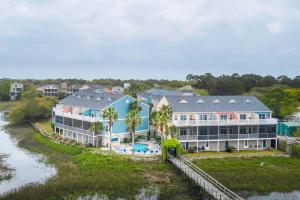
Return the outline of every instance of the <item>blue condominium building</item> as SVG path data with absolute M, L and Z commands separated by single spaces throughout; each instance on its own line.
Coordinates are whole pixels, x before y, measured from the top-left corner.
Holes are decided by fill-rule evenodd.
M 130 96 L 112 92 L 113 91 L 100 86 L 91 86 L 91 87 L 81 90 L 62 100 L 53 108 L 53 120 L 55 127 L 55 132 L 65 138 L 72 139 L 80 143 L 87 144 L 91 144 L 98 147 L 103 146 L 107 146 L 109 142 L 109 129 L 108 120 L 102 117 L 103 111 L 110 107 L 114 107 L 118 114 L 118 118 L 114 123 L 112 129 L 112 140 L 113 144 L 118 144 L 130 136 L 125 120 L 127 115 L 130 110 L 129 104 L 137 100 Z M 136 134 L 146 134 L 149 130 L 149 106 L 141 101 L 140 105 L 142 108 L 140 115 L 142 119 L 142 123 L 137 127 Z M 90 130 L 92 123 L 96 122 L 99 121 L 103 123 L 106 128 L 100 133 L 96 133 Z

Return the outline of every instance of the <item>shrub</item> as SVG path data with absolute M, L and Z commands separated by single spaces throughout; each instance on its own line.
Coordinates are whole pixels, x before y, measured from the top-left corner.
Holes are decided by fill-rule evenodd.
M 161 144 L 161 137 L 159 136 L 158 135 L 155 139 L 158 144 Z
M 196 147 L 189 147 L 188 149 L 188 153 L 195 153 L 196 151 Z
M 300 158 L 300 144 L 293 144 L 292 147 L 292 156 L 295 157 Z
M 94 146 L 90 143 L 87 143 L 86 146 L 86 148 L 89 148 Z
M 55 131 L 55 127 L 53 122 L 51 122 L 51 125 L 52 131 Z
M 230 153 L 235 151 L 237 149 L 235 147 L 231 146 L 227 146 L 226 148 L 226 152 L 229 152 Z
M 166 161 L 167 157 L 168 150 L 172 149 L 176 149 L 176 153 L 178 154 L 182 154 L 183 150 L 183 147 L 181 143 L 176 139 L 170 138 L 172 139 L 165 140 L 162 145 L 162 160 L 165 161 Z

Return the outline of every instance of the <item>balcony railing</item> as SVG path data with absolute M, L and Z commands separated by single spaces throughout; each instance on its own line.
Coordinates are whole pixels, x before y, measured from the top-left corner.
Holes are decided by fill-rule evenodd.
M 58 116 L 65 117 L 78 120 L 86 121 L 90 122 L 103 121 L 103 118 L 99 117 L 95 117 L 80 115 L 79 114 L 67 113 L 63 112 L 63 110 L 59 108 L 55 108 L 57 107 L 53 108 L 53 112 Z
M 275 124 L 277 123 L 277 119 L 273 118 L 268 118 L 270 119 L 255 119 L 237 120 L 181 120 L 173 120 L 172 123 L 177 126 L 219 126 L 238 125 L 256 125 L 261 124 L 259 125 L 270 124 Z
M 59 128 L 68 130 L 84 134 L 93 136 L 94 134 L 94 132 L 93 131 L 85 130 L 84 129 L 70 126 L 64 125 L 57 123 L 54 125 Z M 99 135 L 103 134 L 101 133 L 99 134 L 97 135 Z
M 180 140 L 218 140 L 235 139 L 253 139 L 258 138 L 256 139 L 265 138 L 275 138 L 277 137 L 276 133 L 255 133 L 253 134 L 222 134 L 216 135 L 218 134 L 210 135 L 179 135 L 178 138 Z

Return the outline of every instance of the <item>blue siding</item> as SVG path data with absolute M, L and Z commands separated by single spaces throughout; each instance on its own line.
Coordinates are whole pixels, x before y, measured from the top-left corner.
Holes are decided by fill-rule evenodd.
M 91 114 L 90 112 L 91 116 L 96 117 L 100 117 L 100 111 L 98 110 L 91 109 Z
M 130 103 L 135 101 L 135 99 L 131 97 L 127 96 L 126 96 L 123 98 L 110 106 L 115 108 L 119 115 L 119 120 L 115 121 L 113 126 L 112 131 L 114 133 L 124 133 L 128 132 L 128 127 L 125 122 L 125 118 L 126 118 L 129 111 L 129 105 Z M 148 130 L 149 128 L 149 106 L 145 105 L 146 104 L 141 104 L 142 108 L 142 112 L 141 110 L 140 115 L 142 118 L 142 124 L 138 127 L 136 131 L 143 130 Z

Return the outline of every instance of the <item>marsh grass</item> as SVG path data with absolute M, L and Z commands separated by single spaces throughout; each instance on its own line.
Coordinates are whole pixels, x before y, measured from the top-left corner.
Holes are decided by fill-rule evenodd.
M 300 159 L 285 157 L 255 157 L 247 158 L 243 157 L 241 158 L 234 158 L 212 159 L 205 159 L 195 160 L 192 162 L 211 175 L 226 186 L 236 192 L 251 191 L 260 193 L 279 192 L 290 192 L 294 190 L 300 190 Z
M 141 189 L 153 186 L 158 186 L 160 190 L 160 199 L 199 199 L 197 186 L 185 179 L 171 166 L 160 161 L 136 161 L 120 155 L 110 154 L 105 155 L 101 154 L 93 154 L 91 151 L 85 150 L 77 146 L 72 146 L 54 143 L 47 138 L 37 133 L 28 125 L 18 127 L 9 127 L 9 132 L 19 139 L 19 146 L 27 149 L 33 152 L 41 153 L 48 158 L 48 162 L 55 165 L 58 170 L 58 175 L 49 179 L 46 183 L 28 185 L 3 196 L 2 199 L 65 199 L 63 198 L 74 199 L 78 196 L 98 193 L 105 195 L 112 199 L 120 198 L 132 199 L 138 194 Z

